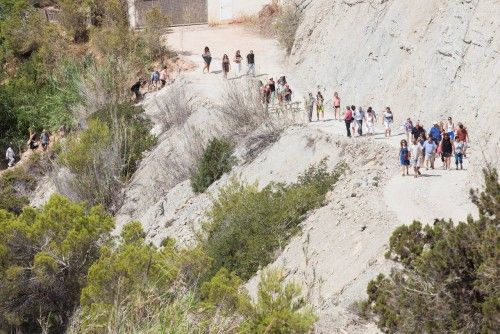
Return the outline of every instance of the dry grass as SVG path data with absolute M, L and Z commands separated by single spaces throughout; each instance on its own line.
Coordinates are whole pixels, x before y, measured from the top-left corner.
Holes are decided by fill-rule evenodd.
M 213 313 L 201 312 L 194 287 L 180 287 L 174 288 L 170 291 L 163 292 L 156 289 L 146 287 L 142 293 L 128 296 L 123 301 L 112 306 L 111 316 L 105 325 L 99 324 L 99 315 L 96 315 L 96 319 L 82 319 L 81 311 L 76 311 L 68 327 L 67 334 L 94 333 L 111 334 L 120 333 L 143 334 L 148 333 L 152 334 L 159 333 L 198 334 L 208 334 L 231 333 L 241 320 L 234 316 L 223 315 L 217 309 Z
M 252 160 L 267 147 L 278 140 L 285 127 L 290 124 L 290 120 L 284 116 L 280 118 L 270 113 L 267 107 L 263 103 L 260 95 L 258 82 L 250 79 L 244 79 L 246 80 L 234 81 L 226 85 L 223 97 L 224 104 L 220 106 L 222 117 L 222 121 L 225 126 L 224 131 L 232 138 L 243 140 L 247 149 L 246 158 L 247 162 Z
M 161 99 L 154 99 L 159 112 L 159 117 L 163 125 L 163 130 L 165 131 L 175 126 L 180 126 L 186 122 L 186 121 L 192 114 L 196 108 L 197 104 L 197 99 L 193 96 L 188 94 L 187 90 L 179 85 L 175 85 L 169 89 L 168 95 L 166 95 Z

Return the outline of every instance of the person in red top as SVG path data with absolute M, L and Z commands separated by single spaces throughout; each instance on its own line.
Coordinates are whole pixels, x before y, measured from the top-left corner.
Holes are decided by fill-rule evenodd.
M 463 143 L 463 147 L 462 151 L 463 157 L 466 157 L 466 150 L 468 145 L 467 144 L 469 141 L 469 137 L 467 129 L 465 128 L 463 124 L 459 122 L 458 124 L 458 128 L 456 132 L 456 137 L 460 139 Z
M 351 132 L 350 125 L 353 120 L 353 111 L 352 111 L 350 106 L 347 106 L 344 115 L 344 119 L 346 127 L 348 137 L 351 137 Z
M 334 92 L 333 102 L 334 116 L 335 119 L 341 119 L 340 118 L 340 99 L 337 92 Z M 338 118 L 337 117 L 337 111 L 338 113 Z

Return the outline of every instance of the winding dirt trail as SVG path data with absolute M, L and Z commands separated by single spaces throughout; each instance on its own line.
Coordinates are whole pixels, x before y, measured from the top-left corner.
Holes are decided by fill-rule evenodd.
M 392 264 L 384 259 L 389 237 L 396 226 L 411 223 L 415 218 L 425 223 L 432 223 L 435 218 L 451 218 L 456 221 L 463 220 L 475 210 L 468 198 L 468 181 L 472 167 L 466 159 L 463 171 L 445 171 L 440 169 L 440 162 L 435 163 L 438 169 L 431 171 L 423 170 L 424 176 L 419 178 L 403 177 L 399 173 L 398 160 L 399 142 L 404 137 L 397 125 L 394 130 L 394 136 L 385 139 L 381 124 L 376 124 L 376 135 L 369 137 L 346 139 L 344 122 L 332 119 L 332 110 L 327 105 L 325 120 L 311 123 L 304 122 L 287 130 L 281 139 L 252 163 L 241 170 L 248 179 L 264 183 L 288 175 L 295 175 L 299 165 L 329 155 L 335 160 L 346 159 L 352 170 L 339 183 L 329 196 L 327 205 L 311 213 L 303 225 L 303 233 L 293 238 L 272 266 L 283 266 L 291 277 L 302 281 L 307 287 L 307 293 L 315 297 L 314 305 L 320 317 L 317 333 L 368 333 L 377 332 L 374 324 L 361 324 L 349 310 L 353 302 L 364 297 L 367 282 L 381 272 L 388 272 Z M 219 103 L 225 82 L 220 72 L 222 54 L 227 53 L 231 60 L 236 50 L 240 49 L 243 56 L 251 49 L 255 51 L 258 78 L 263 81 L 270 77 L 286 76 L 295 93 L 294 100 L 301 101 L 303 92 L 318 90 L 318 87 L 302 87 L 301 73 L 296 73 L 286 64 L 286 60 L 276 41 L 263 38 L 241 26 L 231 25 L 212 28 L 204 26 L 189 28 L 177 28 L 168 36 L 169 44 L 186 59 L 196 64 L 197 69 L 184 75 L 189 82 L 188 89 L 192 89 L 208 100 Z M 213 59 L 212 74 L 202 74 L 203 61 L 200 55 L 205 45 L 211 48 Z M 254 291 L 258 280 L 257 276 L 246 284 L 250 291 Z M 193 198 L 190 204 L 205 201 L 201 198 Z M 475 152 L 472 147 L 468 155 L 474 159 Z M 330 99 L 329 92 L 324 97 Z

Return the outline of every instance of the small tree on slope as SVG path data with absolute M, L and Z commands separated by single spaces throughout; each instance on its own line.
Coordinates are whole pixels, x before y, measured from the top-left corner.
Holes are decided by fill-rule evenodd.
M 433 226 L 422 226 L 418 221 L 409 226 L 402 226 L 396 229 L 390 239 L 390 247 L 386 256 L 403 265 L 392 271 L 389 277 L 380 275 L 369 283 L 367 290 L 369 298 L 363 305 L 365 312 L 376 316 L 379 328 L 388 333 L 443 333 L 454 332 L 477 333 L 494 333 L 500 326 L 500 318 L 499 239 L 500 189 L 497 170 L 487 168 L 484 172 L 485 188 L 481 193 L 471 190 L 472 200 L 479 209 L 479 219 L 475 220 L 469 215 L 467 221 L 454 224 L 450 221 L 436 221 Z

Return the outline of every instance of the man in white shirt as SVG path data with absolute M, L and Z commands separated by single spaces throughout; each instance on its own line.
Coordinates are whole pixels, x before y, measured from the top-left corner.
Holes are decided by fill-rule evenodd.
M 429 163 L 431 169 L 434 169 L 435 153 L 437 146 L 433 139 L 433 137 L 429 136 L 427 141 L 423 144 L 423 148 L 425 153 L 425 159 L 426 171 L 429 167 Z
M 362 131 L 363 125 L 363 121 L 365 118 L 365 113 L 362 107 L 361 106 L 355 111 L 354 116 L 354 120 L 356 121 L 357 125 L 357 131 L 359 136 L 362 136 L 363 134 L 363 129 Z
M 14 166 L 15 162 L 15 153 L 13 149 L 12 148 L 12 144 L 9 144 L 8 148 L 7 148 L 5 156 L 6 160 L 8 160 L 8 167 L 10 167 Z

